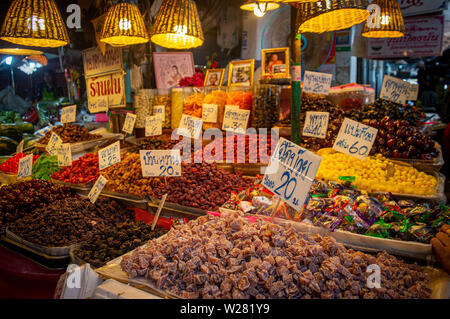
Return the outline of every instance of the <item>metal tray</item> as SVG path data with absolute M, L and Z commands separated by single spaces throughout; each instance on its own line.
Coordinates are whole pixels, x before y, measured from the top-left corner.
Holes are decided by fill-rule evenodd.
M 392 159 L 390 160 L 398 161 L 410 164 L 415 168 L 421 171 L 428 172 L 439 172 L 445 164 L 443 156 L 442 148 L 437 142 L 436 145 L 436 149 L 437 147 L 439 153 L 438 157 L 434 159 L 429 161 L 425 160 L 411 159 Z
M 17 182 L 17 174 L 14 174 L 3 172 L 0 171 L 0 184 L 3 184 L 8 185 L 13 184 Z
M 50 178 L 51 182 L 77 190 L 84 191 L 89 191 L 93 186 L 93 184 L 92 183 L 82 184 L 75 184 L 63 182 L 52 178 Z
M 168 202 L 166 201 L 163 208 L 163 212 L 166 211 L 172 212 L 168 215 L 175 217 L 177 217 L 176 214 L 179 217 L 187 217 L 194 218 L 205 215 L 207 211 L 205 210 L 200 209 L 181 205 L 173 203 Z M 158 208 L 161 201 L 157 199 L 153 199 L 149 201 L 148 206 L 152 208 Z

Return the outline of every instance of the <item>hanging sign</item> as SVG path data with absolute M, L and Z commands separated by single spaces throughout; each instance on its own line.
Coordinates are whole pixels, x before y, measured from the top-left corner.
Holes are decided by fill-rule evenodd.
M 102 170 L 115 164 L 120 162 L 121 161 L 120 150 L 120 143 L 118 140 L 117 142 L 111 145 L 100 150 L 98 154 L 99 158 L 99 170 Z
M 227 131 L 243 134 L 246 132 L 249 119 L 250 115 L 250 111 L 246 110 L 236 109 L 227 105 L 225 109 L 224 117 L 223 121 L 222 130 Z
M 98 198 L 101 193 L 107 182 L 107 179 L 104 177 L 100 175 L 88 195 L 88 197 L 92 204 L 94 204 Z
M 61 111 L 61 123 L 72 123 L 76 121 L 76 105 L 70 105 L 72 106 L 63 107 Z
M 408 16 L 417 15 L 428 14 L 434 12 L 445 10 L 447 7 L 447 0 L 398 0 L 402 13 L 404 17 Z
M 64 143 L 59 147 L 57 151 L 57 155 L 58 165 L 62 167 L 65 167 L 72 166 L 72 158 L 71 147 L 70 143 Z
M 124 132 L 128 134 L 132 134 L 135 124 L 137 116 L 136 114 L 128 113 L 127 113 L 124 124 L 122 130 Z
M 153 108 L 153 115 L 155 116 L 159 116 L 162 122 L 166 121 L 165 120 L 165 105 L 155 105 Z
M 53 156 L 57 155 L 57 150 L 59 149 L 63 142 L 61 138 L 56 134 L 53 131 L 50 138 L 50 139 L 46 147 L 46 151 L 51 155 Z
M 172 177 L 181 176 L 181 159 L 180 150 L 141 150 L 140 153 L 141 164 L 143 177 Z
M 98 77 L 94 77 L 86 79 L 88 104 L 89 110 L 93 109 L 97 111 L 99 107 L 104 111 L 114 108 L 124 107 L 126 103 L 125 100 L 125 92 L 124 77 L 122 71 Z M 106 105 L 106 110 L 103 109 Z
M 31 176 L 32 172 L 33 156 L 34 155 L 28 155 L 19 160 L 18 174 L 17 179 L 20 179 Z
M 268 189 L 292 207 L 298 211 L 302 210 L 304 204 L 309 195 L 310 188 L 319 168 L 322 158 L 311 152 L 281 137 L 272 156 L 272 157 L 263 180 L 263 186 Z
M 371 127 L 352 120 L 348 118 L 345 118 L 337 137 L 334 145 L 333 149 L 337 151 L 360 159 L 365 160 L 369 155 L 377 135 L 378 131 L 377 129 Z
M 316 72 L 306 71 L 304 76 L 303 91 L 307 93 L 312 93 L 317 94 L 328 95 L 330 90 L 332 79 L 332 74 L 322 73 Z
M 218 111 L 218 105 L 214 104 L 203 104 L 202 107 L 202 117 L 203 123 L 217 123 Z
M 187 137 L 187 138 L 200 139 L 202 134 L 202 129 L 203 123 L 202 119 L 184 114 L 183 113 L 180 123 L 179 127 L 177 131 L 179 135 Z
M 107 45 L 104 56 L 97 46 L 83 51 L 82 53 L 84 69 L 84 73 L 85 78 L 96 77 L 107 74 L 119 72 L 122 72 L 123 68 L 122 48 L 114 47 Z
M 409 83 L 400 79 L 390 76 L 385 75 L 382 87 L 380 94 L 380 98 L 396 103 L 404 105 L 408 99 L 410 92 L 411 87 Z
M 145 118 L 145 136 L 147 137 L 154 136 L 158 136 L 162 135 L 162 121 L 160 117 L 158 116 L 150 116 Z
M 304 126 L 303 131 L 303 136 L 320 138 L 324 139 L 326 137 L 329 121 L 329 112 L 306 112 L 306 117 Z

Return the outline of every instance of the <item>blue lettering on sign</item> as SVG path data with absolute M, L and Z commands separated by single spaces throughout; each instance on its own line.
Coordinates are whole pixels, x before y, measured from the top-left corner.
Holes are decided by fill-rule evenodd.
M 314 114 L 309 116 L 310 121 L 309 122 L 309 126 L 304 127 L 304 132 L 305 134 L 318 135 L 324 135 L 320 133 L 322 132 L 321 131 L 324 126 L 325 122 L 328 117 L 328 115 L 322 114 L 323 115 Z
M 360 125 L 359 122 L 356 126 L 349 124 L 345 125 L 344 131 L 345 133 L 354 137 L 362 139 L 370 143 L 371 142 L 373 141 L 376 135 L 375 134 L 370 132 L 370 127 L 364 125 Z

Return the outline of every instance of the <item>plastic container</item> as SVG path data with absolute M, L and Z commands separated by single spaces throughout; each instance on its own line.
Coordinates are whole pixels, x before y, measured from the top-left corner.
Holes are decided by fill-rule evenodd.
M 211 119 L 203 118 L 203 129 L 206 130 L 211 128 L 215 128 L 222 129 L 223 120 L 225 107 L 227 100 L 228 96 L 227 95 L 227 87 L 205 87 L 205 97 L 203 101 L 203 107 L 208 107 L 217 108 L 217 115 L 215 119 Z
M 368 87 L 363 85 L 359 85 L 355 83 L 351 83 L 346 85 L 331 88 L 327 99 L 334 104 L 340 107 L 345 111 L 362 108 L 365 105 L 373 102 L 375 98 L 375 94 L 374 90 Z
M 226 105 L 238 106 L 242 110 L 250 110 L 250 115 L 249 121 L 247 124 L 247 128 L 253 121 L 253 87 L 245 87 L 236 86 L 228 88 L 228 96 L 227 100 Z
M 197 118 L 202 118 L 202 109 L 203 101 L 205 97 L 205 88 L 188 87 L 183 89 L 183 113 Z
M 146 117 L 153 115 L 153 108 L 155 97 L 157 94 L 157 90 L 147 89 L 142 89 L 137 92 L 134 97 L 134 105 L 136 117 L 135 127 L 139 129 L 145 128 L 145 121 Z
M 171 95 L 169 94 L 169 90 L 158 90 L 158 94 L 155 97 L 153 108 L 153 114 L 157 115 L 157 108 L 160 107 L 164 106 L 164 114 L 163 129 L 171 129 Z
M 253 118 L 252 127 L 257 129 L 260 128 L 265 128 L 270 129 L 274 127 L 279 121 L 280 115 L 280 97 L 281 87 L 276 85 L 259 85 L 255 90 L 254 101 Z
M 174 130 L 178 128 L 182 117 L 184 105 L 183 104 L 184 100 L 184 96 L 183 89 L 181 88 L 173 88 L 171 92 L 171 101 L 172 105 L 171 112 L 171 128 Z

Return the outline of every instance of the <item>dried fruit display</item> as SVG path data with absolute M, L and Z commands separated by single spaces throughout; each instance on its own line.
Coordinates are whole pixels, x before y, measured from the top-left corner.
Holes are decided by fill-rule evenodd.
M 254 110 L 253 123 L 252 127 L 257 128 L 266 128 L 270 129 L 274 127 L 279 121 L 280 113 L 280 108 L 279 103 L 280 93 L 279 86 L 267 85 L 262 86 L 258 87 L 255 97 L 255 105 Z
M 188 96 L 184 101 L 184 109 L 183 113 L 194 117 L 201 118 L 202 118 L 202 108 L 204 97 L 205 97 L 203 93 L 200 93 L 196 92 L 191 95 Z
M 203 129 L 206 130 L 211 128 L 215 128 L 222 129 L 223 120 L 225 107 L 227 99 L 227 93 L 224 91 L 219 90 L 215 89 L 213 90 L 209 88 L 206 88 L 206 91 L 211 90 L 205 97 L 203 101 L 203 104 L 210 104 L 217 105 L 217 122 L 215 123 L 203 123 Z
M 32 170 L 32 178 L 35 179 L 40 179 L 49 180 L 51 175 L 56 172 L 62 169 L 61 168 L 60 165 L 59 167 L 57 156 L 53 156 L 42 154 L 36 161 L 33 165 Z
M 85 128 L 77 124 L 67 123 L 55 127 L 51 130 L 46 133 L 38 142 L 38 143 L 47 145 L 53 132 L 56 134 L 62 139 L 63 143 L 74 143 L 92 140 L 97 139 L 103 137 L 100 135 L 92 134 Z
M 428 286 L 429 280 L 417 265 L 410 265 L 386 253 L 380 253 L 377 257 L 347 249 L 330 237 L 297 232 L 292 228 L 287 228 L 259 220 L 252 224 L 237 214 L 223 214 L 222 218 L 210 216 L 203 216 L 184 225 L 172 228 L 163 241 L 154 240 L 121 259 L 121 267 L 131 278 L 143 276 L 158 288 L 186 299 L 203 298 L 224 298 L 229 299 L 262 298 L 365 298 L 369 299 L 382 298 L 429 298 L 431 291 Z M 368 288 L 367 281 L 370 273 L 366 272 L 368 265 L 379 265 L 381 272 L 381 288 Z
M 163 123 L 163 129 L 171 129 L 171 97 L 168 95 L 162 95 L 159 94 L 155 96 L 154 105 L 153 107 L 161 105 L 164 105 L 165 115 L 165 119 Z
M 0 165 L 0 171 L 12 174 L 16 174 L 18 173 L 19 163 L 21 159 L 27 156 L 27 154 L 21 153 L 17 153 L 17 154 L 7 160 L 1 164 Z M 33 163 L 37 162 L 36 161 L 39 157 L 39 155 L 33 155 Z
M 99 178 L 99 163 L 97 154 L 88 153 L 84 155 L 80 158 L 72 162 L 72 166 L 63 168 L 59 171 L 50 176 L 52 178 L 66 183 L 77 184 L 86 184 L 94 182 Z

